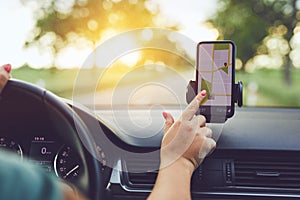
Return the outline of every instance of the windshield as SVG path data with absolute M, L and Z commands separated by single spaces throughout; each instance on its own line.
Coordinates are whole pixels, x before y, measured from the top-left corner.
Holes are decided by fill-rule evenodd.
M 300 107 L 300 38 L 300 1 L 296 0 L 275 1 L 271 0 L 238 0 L 183 1 L 171 0 L 77 0 L 70 1 L 56 0 L 37 1 L 33 0 L 12 0 L 1 2 L 0 10 L 3 16 L 0 20 L 3 30 L 0 39 L 3 46 L 0 59 L 3 64 L 10 62 L 13 66 L 13 77 L 34 83 L 50 90 L 59 96 L 75 100 L 86 105 L 109 106 L 123 106 L 166 105 L 171 106 L 186 105 L 186 88 L 190 80 L 196 80 L 197 44 L 202 41 L 223 40 L 231 40 L 236 44 L 235 81 L 241 80 L 244 85 L 244 105 L 259 107 Z

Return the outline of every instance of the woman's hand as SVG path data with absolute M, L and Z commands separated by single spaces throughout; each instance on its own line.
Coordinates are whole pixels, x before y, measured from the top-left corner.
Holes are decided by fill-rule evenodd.
M 186 199 L 191 200 L 190 189 L 191 177 L 194 171 L 202 162 L 207 155 L 216 148 L 216 143 L 212 138 L 212 130 L 205 126 L 206 119 L 203 115 L 194 116 L 206 94 L 206 91 L 201 91 L 183 112 L 180 118 L 175 122 L 171 114 L 164 112 L 163 115 L 165 119 L 164 135 L 161 147 L 161 164 L 156 182 L 152 192 L 148 198 L 148 200 L 171 200 L 178 199 L 182 200 Z
M 11 78 L 11 73 L 10 75 L 11 69 L 11 65 L 9 64 L 7 64 L 0 67 L 0 94 L 1 92 L 5 86 L 9 78 Z
M 165 122 L 164 135 L 161 147 L 161 168 L 166 167 L 171 164 L 175 162 L 182 162 L 186 163 L 189 168 L 192 172 L 201 164 L 204 159 L 216 146 L 216 142 L 212 138 L 212 133 L 211 129 L 205 126 L 206 120 L 204 116 L 200 115 L 195 116 L 195 114 L 199 108 L 202 101 L 206 95 L 206 91 L 204 90 L 195 97 L 194 99 L 183 112 L 180 118 L 175 122 L 171 114 L 163 112 L 163 115 L 166 121 Z

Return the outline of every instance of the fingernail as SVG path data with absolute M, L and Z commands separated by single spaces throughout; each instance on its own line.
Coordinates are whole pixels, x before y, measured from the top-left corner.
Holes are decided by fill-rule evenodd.
M 162 112 L 163 117 L 166 119 L 167 117 L 167 113 L 166 112 Z
M 10 73 L 11 69 L 11 65 L 10 64 L 6 64 L 5 66 L 4 64 L 4 68 L 6 72 Z
M 207 94 L 206 90 L 203 90 L 200 92 L 201 96 L 204 96 L 202 97 L 206 96 L 206 92 Z

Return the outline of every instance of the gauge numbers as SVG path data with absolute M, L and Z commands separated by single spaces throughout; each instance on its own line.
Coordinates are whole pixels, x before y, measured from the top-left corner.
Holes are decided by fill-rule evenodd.
M 0 137 L 0 148 L 3 149 L 13 152 L 20 156 L 20 158 L 23 158 L 23 152 L 21 147 L 20 144 L 19 144 L 15 141 L 6 137 Z
M 54 162 L 54 167 L 56 175 L 63 179 L 68 180 L 76 179 L 77 177 L 81 175 L 83 167 L 83 164 L 78 154 L 74 151 L 72 149 L 70 146 L 63 145 L 56 156 Z

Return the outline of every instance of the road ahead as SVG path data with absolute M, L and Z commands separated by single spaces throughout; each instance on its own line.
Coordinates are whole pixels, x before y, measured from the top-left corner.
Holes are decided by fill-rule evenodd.
M 136 83 L 129 85 L 122 85 L 122 80 L 114 89 L 110 90 L 106 89 L 107 90 L 98 91 L 92 94 L 81 95 L 73 98 L 73 100 L 82 104 L 87 105 L 94 105 L 94 103 L 100 105 L 102 104 L 115 106 L 120 105 L 166 105 L 183 104 L 187 101 L 185 99 L 186 87 L 190 79 L 194 79 L 194 71 L 188 71 L 184 73 L 176 73 L 175 74 L 173 70 L 168 76 L 150 81 L 139 81 Z

